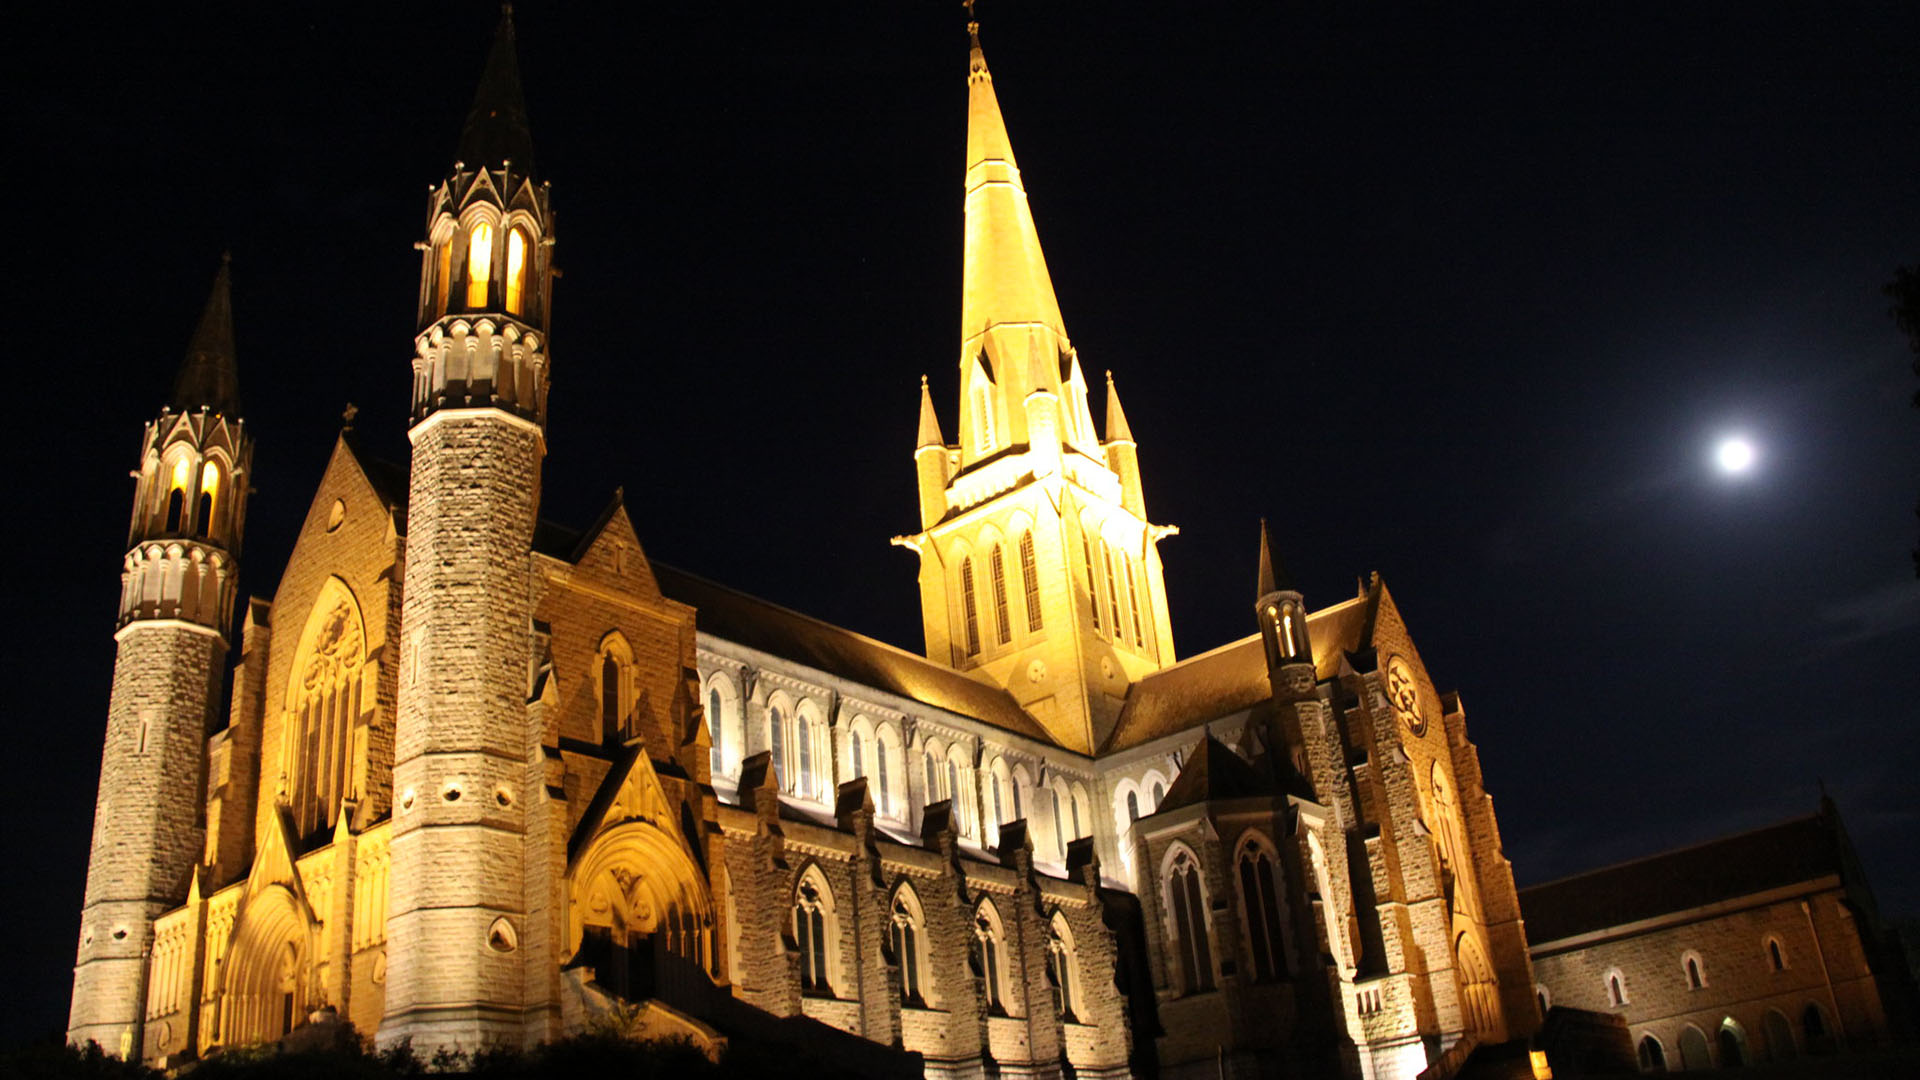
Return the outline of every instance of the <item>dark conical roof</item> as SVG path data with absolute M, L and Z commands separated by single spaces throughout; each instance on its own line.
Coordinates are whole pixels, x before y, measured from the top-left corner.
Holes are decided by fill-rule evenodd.
M 1267 522 L 1262 518 L 1260 529 L 1260 548 L 1256 599 L 1279 591 L 1296 591 L 1293 581 L 1280 559 L 1271 539 Z
M 194 411 L 203 408 L 232 417 L 241 415 L 234 342 L 229 261 L 223 256 L 222 263 L 176 379 L 169 407 L 178 412 Z
M 511 159 L 519 173 L 533 174 L 533 146 L 520 76 L 511 4 L 503 5 L 501 16 L 486 64 L 460 138 L 456 159 L 471 167 L 497 167 Z

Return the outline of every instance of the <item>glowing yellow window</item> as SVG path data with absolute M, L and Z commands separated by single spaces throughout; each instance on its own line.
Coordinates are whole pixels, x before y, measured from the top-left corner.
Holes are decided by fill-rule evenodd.
M 522 310 L 526 277 L 526 235 L 522 229 L 515 228 L 508 233 L 505 305 L 509 313 L 519 314 Z
M 469 237 L 467 295 L 466 304 L 469 309 L 481 309 L 487 306 L 492 260 L 493 229 L 490 224 L 483 222 L 475 225 Z
M 210 530 L 213 514 L 221 479 L 221 471 L 217 462 L 208 461 L 203 468 L 200 505 L 200 520 L 202 530 Z

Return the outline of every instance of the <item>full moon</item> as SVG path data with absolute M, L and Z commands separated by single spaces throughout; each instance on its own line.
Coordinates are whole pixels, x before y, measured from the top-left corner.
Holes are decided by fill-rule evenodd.
M 1729 474 L 1738 474 L 1747 471 L 1752 465 L 1756 456 L 1754 446 L 1743 438 L 1737 437 L 1729 437 L 1720 442 L 1715 452 L 1716 462 L 1722 471 Z

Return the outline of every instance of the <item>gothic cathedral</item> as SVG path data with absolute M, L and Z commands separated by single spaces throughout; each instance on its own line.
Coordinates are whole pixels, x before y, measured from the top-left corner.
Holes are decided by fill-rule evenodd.
M 949 443 L 923 378 L 916 448 L 920 530 L 894 540 L 918 554 L 925 655 L 893 647 L 649 560 L 619 495 L 584 529 L 542 518 L 555 240 L 550 185 L 536 173 L 509 14 L 501 21 L 453 167 L 428 195 L 412 367 L 409 466 L 385 465 L 340 436 L 273 597 L 240 599 L 236 586 L 254 446 L 238 391 L 229 276 L 223 265 L 168 402 L 145 427 L 124 571 L 115 663 L 68 1038 L 165 1066 L 331 1024 L 416 1051 L 534 1045 L 591 1027 L 695 1041 L 803 1038 L 876 1075 L 905 1063 L 934 1076 L 1344 1076 L 1397 1080 L 1536 1030 L 1541 1020 L 1512 878 L 1458 695 L 1438 691 L 1380 577 L 1335 604 L 1310 609 L 1261 525 L 1248 636 L 1195 655 L 1176 655 L 1157 543 L 1175 530 L 1148 518 L 1137 449 L 1110 373 L 1096 424 L 1087 371 L 1065 327 L 976 28 L 971 28 L 957 425 Z

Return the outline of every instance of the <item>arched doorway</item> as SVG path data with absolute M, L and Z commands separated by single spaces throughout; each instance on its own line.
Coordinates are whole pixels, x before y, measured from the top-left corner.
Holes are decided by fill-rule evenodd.
M 569 916 L 570 965 L 589 967 L 603 992 L 632 1002 L 656 997 L 667 1002 L 685 1001 L 692 980 L 710 980 L 714 963 L 712 902 L 706 882 L 682 844 L 647 820 L 630 820 L 602 832 L 579 859 L 571 877 Z
M 1463 1025 L 1468 1031 L 1481 1035 L 1495 1035 L 1499 1029 L 1498 983 L 1482 950 L 1472 934 L 1463 932 L 1456 939 L 1456 969 L 1459 982 Z
M 223 1007 L 220 1042 L 228 1046 L 275 1041 L 295 1029 L 312 1005 L 310 926 L 301 901 L 283 885 L 272 885 L 249 897 L 235 930 L 225 967 Z

